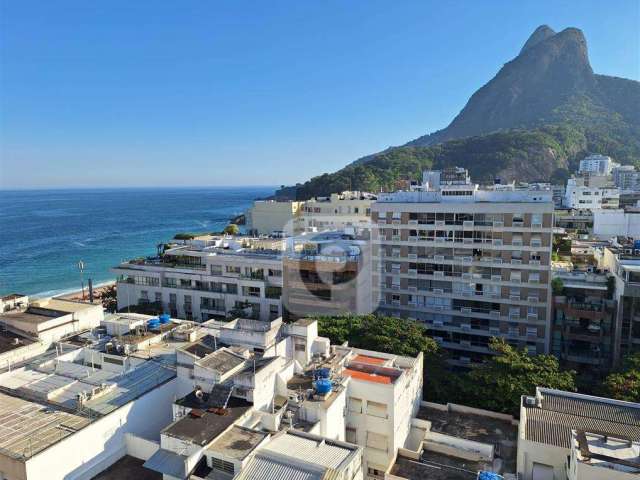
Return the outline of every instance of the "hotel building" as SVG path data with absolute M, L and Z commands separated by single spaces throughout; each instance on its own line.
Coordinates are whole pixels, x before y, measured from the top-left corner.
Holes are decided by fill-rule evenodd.
M 470 182 L 468 174 L 460 169 L 442 172 L 425 172 L 423 185 L 418 189 L 380 195 L 372 207 L 373 273 L 374 303 L 382 313 L 416 320 L 425 324 L 430 334 L 452 354 L 452 363 L 464 365 L 479 361 L 490 352 L 487 345 L 492 337 L 501 337 L 513 345 L 526 348 L 531 354 L 549 353 L 551 337 L 550 264 L 554 207 L 551 191 L 509 189 L 485 190 Z

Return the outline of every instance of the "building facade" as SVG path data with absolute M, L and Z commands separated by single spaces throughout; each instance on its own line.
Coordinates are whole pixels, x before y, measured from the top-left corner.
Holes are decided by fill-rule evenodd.
M 520 191 L 490 191 L 478 189 L 477 185 L 468 183 L 460 185 L 442 185 L 436 190 L 381 194 L 372 208 L 373 235 L 373 273 L 374 301 L 382 313 L 416 320 L 425 324 L 430 334 L 452 354 L 453 362 L 465 365 L 482 360 L 489 353 L 488 344 L 493 336 L 504 338 L 512 344 L 525 347 L 532 353 L 548 353 L 551 339 L 550 268 L 553 205 L 550 192 Z
M 346 191 L 339 194 L 332 194 L 328 197 L 316 197 L 305 202 L 302 215 L 302 224 L 305 230 L 309 231 L 316 230 L 343 230 L 347 228 L 361 228 L 370 229 L 371 205 L 375 200 L 375 196 L 369 193 L 354 191 Z
M 224 319 L 228 316 L 242 316 L 266 320 L 276 318 L 281 315 L 282 273 L 281 251 L 276 249 L 254 248 L 251 239 L 235 240 L 231 238 L 213 237 L 203 243 L 177 246 L 165 251 L 162 256 L 128 261 L 112 269 L 117 275 L 118 309 L 122 310 L 131 305 L 146 305 L 160 312 L 165 311 L 173 317 L 203 321 L 212 318 Z
M 283 289 L 282 304 L 285 318 L 298 318 L 311 315 L 363 314 L 371 312 L 371 274 L 368 242 L 340 234 L 328 233 L 306 235 L 289 239 L 290 244 L 283 256 Z
M 601 273 L 575 272 L 554 272 L 554 277 L 562 281 L 563 291 L 554 296 L 552 352 L 562 361 L 565 366 L 586 375 L 593 374 L 597 375 L 606 373 L 614 365 L 614 348 L 616 317 L 615 301 L 609 297 L 608 286 L 608 275 Z
M 593 154 L 586 157 L 580 161 L 579 168 L 579 173 L 590 173 L 598 175 L 610 175 L 614 167 L 619 166 L 608 156 L 597 154 Z
M 245 216 L 247 231 L 255 235 L 270 235 L 276 232 L 282 232 L 287 235 L 293 235 L 298 229 L 303 206 L 305 202 L 293 201 L 256 200 L 251 208 L 248 209 Z

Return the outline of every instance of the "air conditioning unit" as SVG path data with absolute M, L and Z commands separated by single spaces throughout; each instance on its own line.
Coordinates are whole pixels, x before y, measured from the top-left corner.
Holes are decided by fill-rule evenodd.
M 491 275 L 491 280 L 494 281 L 501 281 L 502 279 L 501 275 Z
M 434 271 L 433 274 L 435 276 L 440 277 L 444 277 L 444 271 Z
M 472 313 L 472 309 L 467 307 L 463 307 L 462 309 L 461 307 L 461 312 L 464 313 L 468 313 L 466 314 Z
M 408 224 L 413 225 L 417 225 L 418 223 L 418 221 L 416 220 L 410 220 L 409 219 Z
M 435 287 L 432 291 L 434 292 L 432 293 L 440 294 L 444 293 L 444 290 L 442 289 L 437 288 L 437 290 Z
M 494 221 L 493 223 L 493 227 L 497 228 L 505 226 L 503 221 Z
M 510 300 L 518 300 L 518 302 L 521 298 L 521 296 L 519 295 L 511 295 L 509 296 Z
M 433 261 L 444 261 L 444 256 L 442 255 L 434 255 L 433 259 L 435 260 Z
M 417 259 L 417 254 L 408 254 L 408 259 L 413 260 Z

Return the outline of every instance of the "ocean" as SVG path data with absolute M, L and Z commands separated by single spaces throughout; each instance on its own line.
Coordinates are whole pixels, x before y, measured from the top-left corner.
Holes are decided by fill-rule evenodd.
M 275 187 L 212 187 L 208 188 L 148 188 L 0 191 L 0 295 L 14 292 L 39 296 L 53 295 L 81 289 L 78 261 L 84 262 L 84 279 L 92 278 L 94 286 L 113 279 L 114 275 L 108 270 L 123 260 L 155 253 L 157 244 L 172 238 L 175 233 L 218 231 L 226 226 L 230 218 L 245 211 L 254 199 L 268 196 L 274 192 Z

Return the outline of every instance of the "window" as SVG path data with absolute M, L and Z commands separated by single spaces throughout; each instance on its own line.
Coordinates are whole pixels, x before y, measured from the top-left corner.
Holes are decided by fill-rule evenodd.
M 367 415 L 383 418 L 387 418 L 387 404 L 371 401 L 367 401 Z
M 223 274 L 221 265 L 211 265 L 210 270 L 211 268 L 211 275 L 215 275 L 220 276 Z
M 282 275 L 282 270 L 278 269 L 269 269 L 268 271 L 268 275 L 274 277 L 281 277 Z
M 304 343 L 296 343 L 295 346 L 295 351 L 300 351 L 304 352 L 306 351 L 306 347 Z
M 171 304 L 175 305 L 177 302 L 176 294 L 172 293 L 170 293 L 169 296 L 169 300 L 170 304 Z
M 346 427 L 346 441 L 350 443 L 357 444 L 357 429 L 349 427 Z
M 362 400 L 358 398 L 354 397 L 349 397 L 348 406 L 348 411 L 352 413 L 362 413 Z
M 243 291 L 243 295 L 246 296 L 256 297 L 260 297 L 260 287 L 253 287 L 249 286 L 249 287 L 244 286 L 242 287 Z
M 227 265 L 225 268 L 226 273 L 239 274 L 241 273 L 241 269 L 239 266 L 235 266 Z
M 155 302 L 162 302 L 162 293 L 160 292 L 155 292 Z

